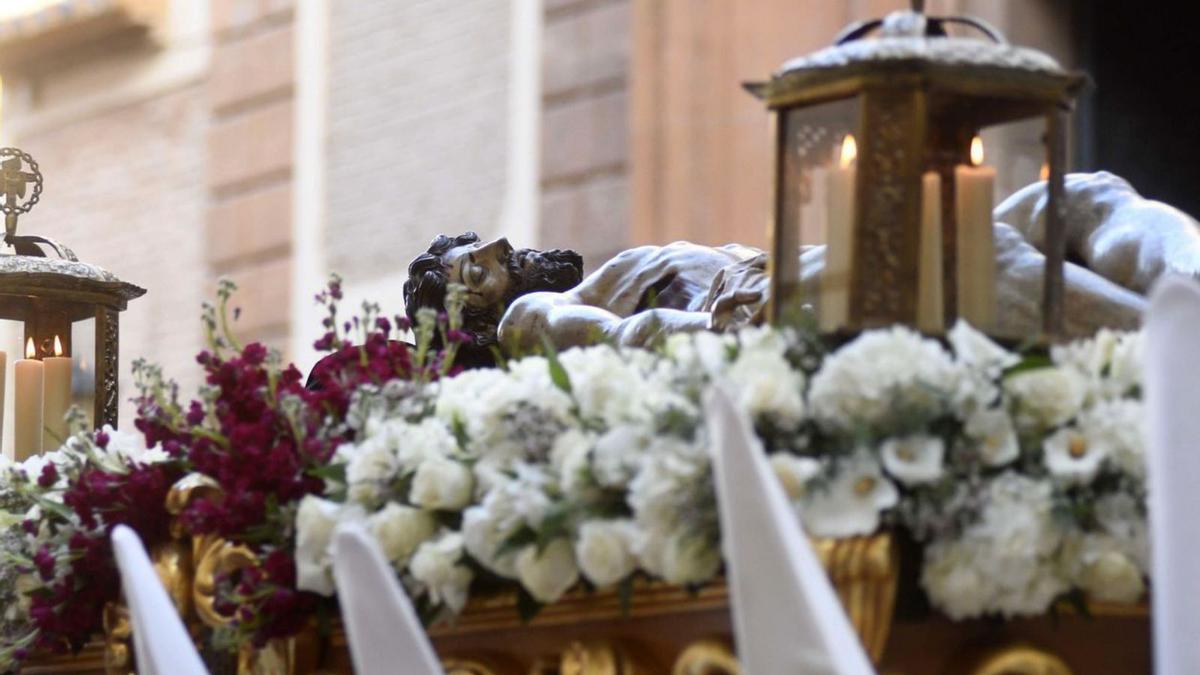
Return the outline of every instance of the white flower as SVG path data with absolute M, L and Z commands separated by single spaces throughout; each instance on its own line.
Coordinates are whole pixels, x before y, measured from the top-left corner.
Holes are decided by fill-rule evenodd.
M 968 417 L 964 429 L 967 436 L 978 443 L 978 451 L 983 464 L 987 466 L 996 467 L 1009 464 L 1019 456 L 1019 444 L 1015 429 L 1008 413 L 1002 409 L 983 409 L 975 412 Z
M 1005 391 L 1015 400 L 1018 424 L 1049 429 L 1059 426 L 1071 420 L 1080 412 L 1087 393 L 1086 382 L 1079 373 L 1071 369 L 1056 367 L 1046 367 L 1021 372 L 1008 377 L 1004 383 Z
M 818 460 L 808 457 L 802 457 L 784 452 L 777 452 L 770 456 L 769 462 L 776 476 L 790 500 L 798 500 L 806 494 L 808 481 L 816 476 L 820 471 L 821 465 Z
M 631 349 L 624 353 L 607 346 L 570 349 L 561 355 L 561 362 L 569 375 L 573 395 L 579 406 L 579 413 L 583 418 L 601 420 L 609 427 L 629 422 L 643 422 L 652 419 L 653 411 L 647 409 L 643 402 L 643 397 L 649 388 L 654 386 L 641 371 L 627 356 L 635 352 Z
M 297 572 L 297 588 L 328 596 L 334 594 L 335 586 L 331 571 L 330 544 L 335 527 L 340 521 L 363 518 L 362 510 L 347 508 L 334 502 L 307 494 L 300 502 L 296 517 L 297 540 L 295 557 Z
M 144 465 L 167 461 L 171 458 L 158 444 L 151 448 L 146 447 L 145 436 L 139 431 L 126 431 L 114 429 L 111 425 L 105 425 L 102 430 L 109 438 L 107 446 L 102 452 L 107 455 L 118 459 L 123 464 L 135 464 Z
M 813 416 L 827 427 L 847 431 L 862 425 L 880 425 L 897 413 L 897 402 L 903 402 L 903 414 L 937 414 L 957 388 L 961 371 L 939 344 L 903 327 L 867 332 L 828 358 L 813 378 L 809 394 L 809 403 Z
M 586 489 L 589 466 L 589 455 L 595 443 L 594 434 L 572 427 L 557 437 L 551 449 L 550 456 L 550 464 L 559 476 L 559 488 L 566 493 L 575 493 Z
M 566 425 L 571 418 L 572 398 L 554 385 L 550 378 L 548 361 L 541 357 L 529 357 L 509 363 L 509 370 L 493 369 L 474 369 L 440 381 L 435 413 L 448 427 L 458 425 L 466 432 L 469 456 L 489 457 L 495 462 L 515 461 L 526 454 L 526 439 L 514 436 L 510 417 L 523 409 L 547 426 Z
M 601 588 L 613 585 L 631 574 L 636 567 L 636 559 L 633 551 L 635 532 L 635 526 L 631 520 L 606 520 L 604 521 L 588 521 L 580 527 L 575 546 L 575 554 L 581 571 L 592 583 Z
M 1077 341 L 1064 345 L 1057 345 L 1051 351 L 1054 362 L 1080 373 L 1088 382 L 1094 393 L 1101 398 L 1110 398 L 1124 396 L 1141 384 L 1143 339 L 1141 333 L 1119 333 L 1102 328 L 1093 338 Z
M 665 353 L 688 373 L 712 376 L 721 374 L 727 366 L 730 354 L 738 342 L 732 334 L 720 334 L 708 331 L 700 331 L 695 333 L 676 333 L 669 336 L 665 344 Z
M 444 533 L 437 539 L 423 543 L 416 551 L 409 565 L 409 570 L 413 577 L 429 595 L 431 601 L 445 606 L 455 613 L 460 612 L 465 605 L 470 584 L 473 579 L 473 574 L 467 566 L 460 564 L 463 557 L 463 537 L 456 533 Z
M 1107 455 L 1107 449 L 1102 445 L 1091 443 L 1087 435 L 1074 427 L 1067 427 L 1059 430 L 1047 438 L 1043 443 L 1044 463 L 1052 475 L 1071 482 L 1088 483 L 1095 477 Z
M 1144 479 L 1146 474 L 1144 421 L 1145 415 L 1143 403 L 1132 399 L 1103 400 L 1081 414 L 1079 424 L 1092 446 L 1100 449 L 1118 469 L 1136 478 Z
M 1104 602 L 1133 603 L 1140 599 L 1145 591 L 1143 575 L 1137 564 L 1122 549 L 1121 545 L 1114 538 L 1104 535 L 1080 534 L 1070 538 L 1064 549 L 1064 562 L 1075 583 L 1087 593 L 1091 599 Z
M 675 533 L 665 538 L 662 553 L 662 569 L 661 576 L 669 583 L 679 585 L 691 585 L 706 582 L 716 575 L 720 568 L 721 560 L 719 546 L 702 537 L 681 533 Z
M 471 470 L 462 463 L 451 459 L 439 458 L 427 459 L 419 465 L 413 477 L 409 498 L 412 503 L 429 509 L 460 510 L 470 503 L 474 481 Z
M 976 617 L 986 613 L 997 613 L 1007 616 L 1042 614 L 1051 602 L 1069 588 L 1069 582 L 1060 572 L 1056 555 L 1063 538 L 1053 519 L 1052 489 L 1048 482 L 1035 480 L 1010 471 L 995 478 L 986 486 L 984 507 L 979 521 L 967 528 L 959 539 L 936 541 L 926 549 L 921 581 L 933 603 L 953 619 Z
M 792 368 L 781 351 L 743 348 L 738 357 L 728 369 L 727 375 L 739 403 L 754 420 L 764 416 L 770 419 L 781 429 L 793 429 L 803 421 L 805 410 L 803 396 L 804 378 L 802 373 Z
M 1020 360 L 1018 356 L 1004 349 L 960 318 L 946 335 L 959 362 L 971 368 L 983 371 L 990 377 L 995 378 L 1006 368 L 1016 364 Z
M 486 505 L 475 505 L 463 511 L 462 532 L 466 549 L 480 564 L 499 576 L 511 579 L 516 577 L 515 557 L 512 552 L 501 553 L 504 541 L 516 532 L 517 519 L 511 514 L 501 514 L 488 509 Z
M 557 600 L 578 581 L 579 573 L 571 543 L 568 539 L 558 538 L 540 550 L 537 545 L 528 545 L 519 552 L 516 558 L 516 567 L 519 580 L 525 589 L 538 601 L 549 604 Z
M 1143 503 L 1126 493 L 1115 493 L 1100 498 L 1095 502 L 1094 515 L 1101 528 L 1119 547 L 1121 551 L 1135 561 L 1144 574 L 1150 574 L 1150 564 L 1149 529 Z
M 432 514 L 424 510 L 389 502 L 382 510 L 369 516 L 366 521 L 367 528 L 379 543 L 386 557 L 398 568 L 402 568 L 414 551 L 419 545 L 433 536 L 437 530 L 437 524 Z
M 650 429 L 640 425 L 620 425 L 609 430 L 599 437 L 596 441 L 592 459 L 593 474 L 600 485 L 613 488 L 623 488 L 628 485 L 640 466 L 652 439 Z
M 338 451 L 349 460 L 345 471 L 349 500 L 369 506 L 377 504 L 385 497 L 386 488 L 397 476 L 400 470 L 400 464 L 393 450 L 383 442 L 377 439 L 370 439 L 356 446 L 341 446 Z
M 893 476 L 906 485 L 913 485 L 937 481 L 944 475 L 943 458 L 945 450 L 944 441 L 939 437 L 922 434 L 916 434 L 900 438 L 891 438 L 883 442 L 881 449 L 883 463 L 889 474 Z
M 898 498 L 898 490 L 883 474 L 878 462 L 868 452 L 860 451 L 851 458 L 841 463 L 835 470 L 835 475 L 824 490 L 809 491 L 802 502 L 801 515 L 807 531 L 813 536 L 838 538 L 872 533 L 878 528 L 881 511 L 896 505 Z

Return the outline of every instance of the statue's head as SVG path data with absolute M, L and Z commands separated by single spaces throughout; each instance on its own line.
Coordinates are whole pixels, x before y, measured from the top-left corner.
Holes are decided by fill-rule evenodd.
M 426 252 L 416 257 L 408 266 L 409 277 L 403 288 L 407 316 L 414 321 L 418 309 L 427 306 L 443 312 L 448 284 L 461 284 L 468 290 L 463 315 L 463 328 L 472 338 L 472 342 L 460 349 L 460 361 L 471 364 L 491 361 L 490 348 L 497 342 L 497 329 L 505 310 L 512 301 L 524 294 L 537 291 L 565 292 L 582 280 L 582 259 L 575 251 L 563 250 L 538 251 L 531 249 L 514 250 L 505 237 L 485 243 L 472 231 L 456 237 L 440 235 L 433 240 Z

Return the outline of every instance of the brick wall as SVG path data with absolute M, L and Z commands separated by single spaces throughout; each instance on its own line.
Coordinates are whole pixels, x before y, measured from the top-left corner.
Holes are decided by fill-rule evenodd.
M 208 205 L 205 211 L 205 250 L 210 279 L 226 275 L 239 284 L 236 304 L 242 311 L 237 330 L 243 340 L 258 339 L 283 349 L 289 332 L 293 138 L 293 8 L 291 0 L 212 0 L 213 61 L 207 88 L 207 104 L 210 120 L 206 144 Z
M 582 252 L 587 270 L 593 270 L 629 244 L 629 69 L 631 49 L 631 0 L 546 0 L 544 5 L 541 206 L 539 242 L 542 247 L 568 247 Z
M 323 246 L 328 268 L 344 276 L 350 301 L 366 295 L 391 312 L 402 310 L 401 291 L 408 262 L 438 233 L 457 234 L 472 228 L 487 238 L 498 233 L 507 179 L 511 24 L 511 3 L 498 0 L 357 0 L 332 3 L 330 20 L 329 125 L 327 190 L 328 200 Z

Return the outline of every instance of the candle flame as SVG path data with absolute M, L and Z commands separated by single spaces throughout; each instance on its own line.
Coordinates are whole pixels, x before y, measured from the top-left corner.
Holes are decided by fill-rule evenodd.
M 35 358 L 37 354 L 33 339 L 28 337 L 25 352 L 26 358 L 31 359 Z
M 848 168 L 855 162 L 857 155 L 857 147 L 856 142 L 852 134 L 847 134 L 844 138 L 841 148 L 840 159 L 840 168 Z
M 978 166 L 982 164 L 984 159 L 984 153 L 983 142 L 980 136 L 976 135 L 972 140 L 970 150 L 970 158 L 973 165 Z
M 1050 169 L 1048 163 L 1043 163 L 1040 170 L 1039 175 L 1039 179 L 1044 181 L 1049 179 Z
M 59 357 L 63 355 L 63 347 L 60 338 L 57 334 L 54 339 L 54 356 Z

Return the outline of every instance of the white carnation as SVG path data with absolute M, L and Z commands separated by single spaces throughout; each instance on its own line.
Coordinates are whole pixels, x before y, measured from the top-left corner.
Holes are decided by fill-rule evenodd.
M 439 457 L 427 459 L 419 465 L 414 475 L 410 489 L 409 499 L 412 503 L 430 509 L 459 511 L 470 503 L 474 481 L 471 470 L 459 461 Z
M 389 502 L 382 510 L 369 516 L 366 521 L 367 528 L 379 543 L 381 548 L 388 560 L 401 569 L 419 545 L 433 536 L 437 529 L 437 524 L 432 514 L 424 510 Z
M 415 552 L 409 566 L 409 570 L 414 580 L 418 582 L 433 602 L 443 605 L 455 613 L 460 612 L 466 603 L 473 574 L 467 566 L 460 564 L 463 557 L 463 537 L 456 533 L 444 533 L 437 539 L 423 543 Z
M 771 419 L 780 429 L 793 429 L 803 421 L 805 410 L 803 397 L 804 377 L 802 373 L 794 369 L 781 352 L 763 348 L 751 349 L 744 348 L 726 373 L 740 405 L 754 419 L 765 417 Z
M 346 477 L 349 499 L 354 502 L 370 506 L 378 504 L 386 497 L 388 486 L 397 478 L 400 471 L 400 463 L 394 451 L 384 442 L 378 438 L 367 440 L 355 446 L 342 445 L 338 452 L 347 458 Z
M 594 434 L 572 427 L 557 437 L 551 449 L 550 456 L 550 464 L 559 477 L 559 487 L 565 493 L 576 493 L 586 489 L 589 469 L 589 456 L 596 441 Z
M 606 520 L 604 521 L 588 521 L 580 527 L 575 546 L 575 555 L 582 573 L 595 585 L 602 588 L 613 585 L 631 574 L 636 567 L 636 558 L 634 554 L 634 546 L 636 533 L 634 523 L 628 520 Z
M 705 538 L 683 533 L 675 533 L 665 538 L 662 553 L 661 577 L 669 583 L 679 585 L 692 585 L 705 582 L 713 578 L 720 571 L 721 561 L 719 546 Z
M 881 425 L 895 415 L 897 402 L 904 402 L 904 414 L 937 414 L 957 388 L 960 375 L 958 367 L 939 344 L 902 326 L 865 333 L 826 359 L 812 380 L 809 397 L 812 414 L 826 427 L 847 431 L 862 425 Z
M 296 545 L 295 560 L 297 571 L 297 588 L 328 596 L 333 595 L 335 588 L 332 572 L 332 562 L 330 546 L 334 530 L 339 522 L 363 519 L 365 514 L 358 508 L 343 505 L 311 495 L 306 495 L 299 503 L 296 518 Z
M 555 540 L 543 548 L 533 545 L 526 546 L 516 556 L 516 570 L 522 586 L 538 601 L 544 603 L 552 603 L 557 600 L 578 581 L 579 570 L 576 564 L 573 547 L 568 539 L 562 538 Z
M 652 440 L 651 429 L 641 425 L 620 425 L 609 430 L 599 437 L 596 441 L 592 459 L 593 474 L 600 485 L 613 488 L 622 488 L 629 484 L 639 468 Z

